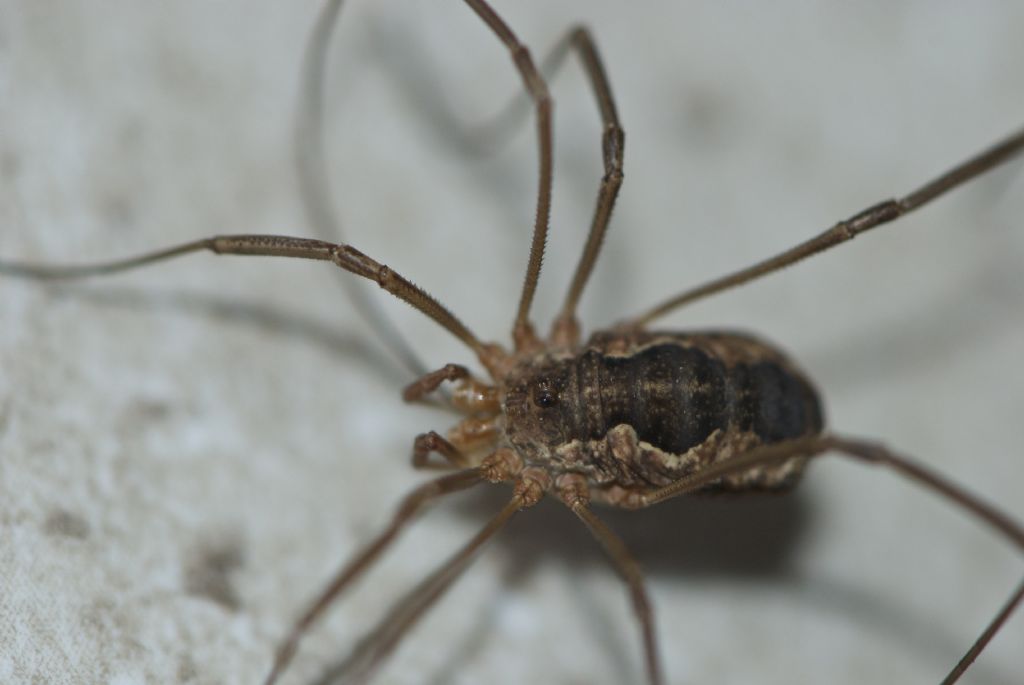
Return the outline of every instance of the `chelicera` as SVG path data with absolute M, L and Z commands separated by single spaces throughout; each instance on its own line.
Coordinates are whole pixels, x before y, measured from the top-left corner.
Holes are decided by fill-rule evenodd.
M 474 377 L 465 366 L 451 365 L 425 375 L 405 389 L 405 400 L 414 402 L 438 395 L 465 417 L 444 435 L 430 431 L 416 438 L 412 462 L 418 467 L 453 471 L 422 485 L 404 500 L 390 526 L 352 559 L 302 616 L 279 651 L 267 683 L 273 683 L 293 656 L 301 636 L 346 588 L 372 564 L 404 528 L 433 500 L 486 482 L 511 484 L 513 493 L 506 507 L 388 618 L 364 651 L 366 673 L 372 672 L 425 610 L 454 582 L 475 554 L 516 512 L 547 496 L 565 503 L 602 544 L 629 587 L 642 632 L 648 681 L 663 683 L 652 608 L 637 564 L 620 539 L 592 512 L 592 503 L 639 509 L 690 492 L 781 490 L 794 486 L 808 460 L 830 451 L 896 469 L 991 524 L 1018 545 L 1024 547 L 1024 532 L 1018 524 L 938 476 L 874 443 L 825 433 L 820 399 L 809 380 L 782 352 L 757 339 L 727 332 L 677 333 L 652 330 L 648 324 L 677 307 L 765 275 L 895 219 L 1018 154 L 1024 146 L 1024 133 L 1018 133 L 906 196 L 874 205 L 789 251 L 675 297 L 609 330 L 582 337 L 575 310 L 596 261 L 623 176 L 624 137 L 605 72 L 589 32 L 575 28 L 554 54 L 577 53 L 596 94 L 603 125 L 604 172 L 591 230 L 566 299 L 549 335 L 536 334 L 528 318 L 538 280 L 549 215 L 552 180 L 551 101 L 544 78 L 510 28 L 484 1 L 466 1 L 506 46 L 534 104 L 538 131 L 540 184 L 530 262 L 512 334 L 512 350 L 481 341 L 446 308 L 402 276 L 349 245 L 285 236 L 235 235 L 213 237 L 126 260 L 79 267 L 56 267 L 11 263 L 0 266 L 3 273 L 36 278 L 75 278 L 119 271 L 194 252 L 293 257 L 326 261 L 371 281 L 416 308 L 464 343 L 488 372 L 489 380 Z M 953 682 L 976 656 L 1024 595 L 1022 585 L 946 681 Z M 312 55 L 322 49 L 339 3 L 330 4 L 322 19 Z M 437 391 L 451 383 L 449 396 Z

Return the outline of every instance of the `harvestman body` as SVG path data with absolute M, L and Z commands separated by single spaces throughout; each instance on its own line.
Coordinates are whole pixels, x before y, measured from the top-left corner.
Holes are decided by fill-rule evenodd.
M 617 536 L 592 512 L 591 503 L 638 509 L 693 491 L 785 490 L 796 484 L 808 460 L 829 451 L 892 468 L 974 514 L 1024 549 L 1024 528 L 941 477 L 874 443 L 825 433 L 820 400 L 810 381 L 782 352 L 752 337 L 723 332 L 680 333 L 649 330 L 648 323 L 684 304 L 752 280 L 838 244 L 907 213 L 1014 156 L 1024 149 L 1024 132 L 1017 133 L 906 196 L 878 203 L 782 254 L 679 295 L 611 329 L 582 340 L 575 311 L 601 246 L 622 179 L 624 137 L 605 73 L 589 32 L 578 27 L 553 52 L 556 63 L 571 50 L 579 56 L 596 95 L 603 124 L 604 174 L 587 243 L 561 311 L 546 339 L 536 335 L 528 317 L 537 283 L 549 217 L 552 181 L 551 101 L 544 78 L 506 23 L 483 0 L 466 1 L 506 46 L 535 107 L 539 149 L 539 184 L 536 220 L 527 275 L 514 326 L 512 351 L 481 341 L 445 307 L 403 277 L 351 246 L 312 239 L 263 235 L 217 236 L 125 260 L 71 267 L 0 262 L 0 274 L 45 279 L 65 279 L 111 273 L 194 252 L 295 257 L 325 261 L 370 280 L 430 317 L 473 351 L 491 380 L 475 379 L 466 368 L 453 364 L 425 375 L 405 389 L 406 401 L 420 401 L 451 382 L 451 392 L 440 397 L 465 417 L 444 436 L 430 431 L 415 439 L 413 465 L 452 471 L 417 488 L 404 499 L 389 527 L 359 552 L 337 575 L 297 623 L 278 652 L 267 683 L 273 683 L 295 654 L 300 638 L 344 590 L 368 568 L 425 506 L 437 498 L 487 482 L 511 484 L 513 495 L 503 510 L 393 611 L 360 651 L 366 678 L 385 659 L 406 632 L 463 571 L 478 551 L 515 513 L 549 495 L 567 505 L 600 542 L 627 583 L 642 632 L 648 681 L 663 683 L 653 613 L 638 565 Z M 319 130 L 320 85 L 323 55 L 340 2 L 329 3 L 314 33 L 307 76 L 309 155 Z M 944 682 L 953 682 L 965 671 L 1024 596 L 1022 584 Z M 310 205 L 315 207 L 324 190 L 312 173 L 304 179 Z M 326 222 L 311 211 L 314 226 Z

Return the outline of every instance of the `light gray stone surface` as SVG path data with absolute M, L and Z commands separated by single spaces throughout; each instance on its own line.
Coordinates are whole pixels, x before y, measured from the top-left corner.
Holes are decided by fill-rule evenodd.
M 325 265 L 199 256 L 133 274 L 58 289 L 5 280 L 0 285 L 0 681 L 6 683 L 256 683 L 264 675 L 274 646 L 299 609 L 345 556 L 382 525 L 399 496 L 423 478 L 406 464 L 413 434 L 450 424 L 446 415 L 400 403 L 404 374 L 376 361 L 373 344 Z M 1009 3 L 891 3 L 806 11 L 801 4 L 650 3 L 628 12 L 620 3 L 529 2 L 497 5 L 538 57 L 576 19 L 591 25 L 604 55 L 627 133 L 626 181 L 607 247 L 582 306 L 586 323 L 600 326 L 682 288 L 771 254 L 884 197 L 906 191 L 1024 123 L 1022 9 Z M 219 232 L 305 233 L 292 167 L 291 130 L 299 62 L 317 3 L 4 3 L 0 12 L 0 255 L 41 260 L 82 260 L 125 254 Z M 638 515 L 607 515 L 646 565 L 671 683 L 937 682 L 992 614 L 1020 576 L 1019 555 L 956 511 L 889 475 L 832 459 L 816 464 L 799 493 L 784 500 L 674 503 Z M 832 425 L 910 453 L 1022 518 L 1024 293 L 1024 184 L 1019 163 L 910 218 L 809 263 L 673 315 L 663 325 L 754 329 L 792 351 L 821 385 Z M 438 295 L 483 337 L 506 340 L 525 260 L 533 206 L 535 155 L 531 122 L 494 158 L 459 154 L 430 93 L 475 121 L 493 111 L 519 83 L 506 54 L 467 9 L 451 2 L 351 2 L 331 57 L 329 149 L 337 201 L 350 240 Z M 641 671 L 636 632 L 622 588 L 582 529 L 554 505 L 519 519 L 403 645 L 379 683 L 637 683 Z M 306 683 L 345 655 L 386 604 L 470 534 L 501 499 L 468 496 L 430 513 L 306 642 L 285 682 Z M 556 81 L 557 200 L 537 315 L 546 326 L 578 257 L 600 172 L 597 117 L 579 71 L 573 63 Z M 978 664 L 969 683 L 1009 683 L 1020 673 L 1024 618 L 1019 615 Z M 428 321 L 380 298 L 431 366 L 472 359 Z

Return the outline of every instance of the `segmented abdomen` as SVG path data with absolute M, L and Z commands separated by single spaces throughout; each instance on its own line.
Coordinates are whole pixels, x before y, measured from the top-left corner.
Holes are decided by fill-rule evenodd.
M 633 426 L 639 440 L 671 453 L 681 454 L 705 441 L 717 429 L 755 433 L 763 442 L 770 443 L 820 432 L 823 425 L 818 397 L 807 381 L 773 353 L 760 359 L 751 356 L 723 357 L 705 346 L 693 344 L 686 335 L 673 342 L 659 342 L 626 354 L 611 354 L 591 348 L 575 358 L 578 399 L 572 425 L 573 438 L 596 441 L 620 423 Z M 705 337 L 727 345 L 727 337 Z M 755 343 L 745 338 L 736 339 L 747 347 Z

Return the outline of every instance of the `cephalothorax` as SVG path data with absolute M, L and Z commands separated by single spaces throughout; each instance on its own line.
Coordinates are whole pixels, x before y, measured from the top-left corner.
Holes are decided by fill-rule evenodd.
M 602 144 L 604 169 L 589 235 L 567 295 L 549 335 L 540 337 L 528 318 L 538 280 L 550 212 L 552 185 L 552 105 L 544 76 L 510 28 L 484 0 L 466 2 L 504 44 L 534 106 L 538 135 L 539 185 L 529 265 L 512 332 L 512 350 L 481 341 L 443 305 L 398 273 L 349 245 L 323 240 L 270 235 L 228 235 L 212 237 L 131 258 L 82 266 L 54 266 L 0 261 L 0 274 L 43 279 L 75 278 L 116 272 L 199 251 L 227 254 L 290 257 L 325 261 L 375 283 L 435 321 L 470 349 L 491 378 L 475 379 L 467 368 L 453 363 L 425 375 L 409 351 L 382 332 L 382 336 L 421 378 L 404 389 L 408 402 L 434 395 L 465 416 L 444 436 L 430 431 L 415 438 L 413 466 L 452 470 L 412 491 L 398 508 L 390 525 L 352 558 L 299 619 L 277 653 L 266 683 L 273 683 L 295 653 L 300 638 L 344 590 L 371 565 L 428 503 L 445 495 L 487 482 L 511 484 L 512 496 L 504 508 L 389 615 L 356 654 L 357 669 L 367 678 L 431 604 L 458 578 L 480 548 L 518 511 L 549 495 L 567 506 L 602 544 L 626 582 L 641 627 L 648 682 L 663 683 L 652 608 L 637 564 L 620 539 L 591 511 L 592 502 L 639 509 L 689 492 L 783 490 L 795 484 L 809 459 L 829 451 L 893 469 L 972 513 L 1024 550 L 1024 530 L 1018 523 L 930 471 L 872 442 L 824 433 L 823 411 L 815 389 L 799 369 L 774 347 L 746 335 L 723 332 L 674 333 L 647 330 L 651 321 L 687 303 L 771 273 L 913 211 L 938 196 L 1019 154 L 1024 147 L 1024 131 L 1013 135 L 905 196 L 877 203 L 783 253 L 679 295 L 583 342 L 575 308 L 595 263 L 622 180 L 624 137 L 607 78 L 588 30 L 577 26 L 553 52 L 554 64 L 575 51 L 594 90 L 603 125 Z M 340 1 L 329 1 L 314 33 L 307 65 L 300 145 L 308 160 L 302 178 L 314 228 L 323 233 L 333 228 L 318 149 L 323 58 Z M 1024 596 L 1023 583 L 946 679 L 956 681 Z M 385 331 L 378 317 L 371 325 Z

